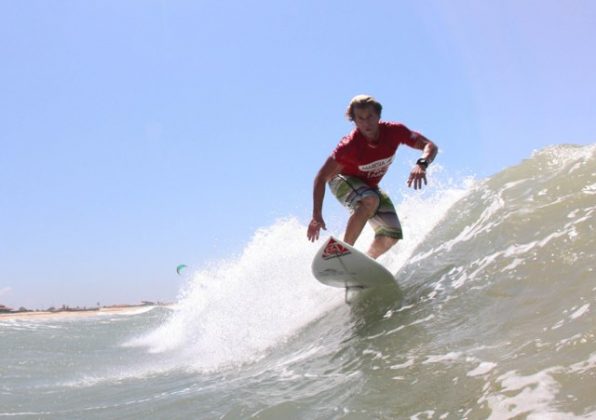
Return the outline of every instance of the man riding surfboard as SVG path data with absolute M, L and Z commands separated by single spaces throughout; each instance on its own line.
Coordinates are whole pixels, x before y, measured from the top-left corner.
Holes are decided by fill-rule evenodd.
M 375 232 L 375 237 L 367 253 L 371 258 L 376 259 L 403 238 L 400 222 L 391 199 L 378 186 L 393 160 L 397 149 L 401 143 L 424 152 L 410 173 L 407 184 L 415 189 L 419 189 L 427 183 L 426 169 L 436 156 L 438 149 L 434 143 L 419 133 L 411 130 L 401 123 L 380 121 L 382 106 L 373 96 L 359 95 L 351 100 L 346 112 L 347 118 L 355 123 L 355 129 L 343 138 L 315 176 L 313 192 L 313 214 L 307 230 L 307 238 L 313 242 L 319 238 L 320 229 L 326 229 L 322 213 L 326 182 L 339 201 L 352 212 L 347 224 L 343 241 L 353 246 L 368 221 Z

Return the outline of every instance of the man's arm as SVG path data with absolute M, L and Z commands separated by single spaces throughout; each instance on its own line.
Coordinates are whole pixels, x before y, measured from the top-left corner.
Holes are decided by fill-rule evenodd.
M 312 218 L 307 231 L 307 236 L 309 240 L 313 242 L 319 238 L 319 233 L 321 228 L 326 229 L 325 223 L 322 214 L 322 210 L 325 191 L 325 183 L 338 174 L 341 169 L 341 165 L 336 160 L 331 157 L 329 157 L 317 174 L 314 181 L 313 192 L 313 209 Z
M 408 188 L 413 185 L 414 189 L 421 189 L 423 180 L 425 185 L 427 184 L 426 173 L 426 169 L 429 163 L 433 162 L 438 152 L 438 147 L 431 141 L 419 133 L 416 133 L 414 148 L 424 151 L 420 159 L 427 164 L 417 163 L 412 170 L 408 179 Z

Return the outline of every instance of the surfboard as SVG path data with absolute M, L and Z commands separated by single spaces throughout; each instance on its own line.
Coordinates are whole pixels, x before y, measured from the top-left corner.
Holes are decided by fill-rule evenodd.
M 315 256 L 312 265 L 312 272 L 315 278 L 320 282 L 326 285 L 334 287 L 339 287 L 348 289 L 353 288 L 371 288 L 396 284 L 393 274 L 382 265 L 365 254 L 354 248 L 348 244 L 331 236 L 323 245 Z

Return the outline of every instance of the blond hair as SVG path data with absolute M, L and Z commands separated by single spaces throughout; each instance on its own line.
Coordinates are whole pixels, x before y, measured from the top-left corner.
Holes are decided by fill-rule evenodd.
M 365 95 L 361 94 L 356 96 L 352 98 L 348 107 L 345 114 L 349 121 L 354 121 L 354 109 L 358 108 L 359 109 L 365 108 L 370 106 L 375 110 L 379 116 L 381 116 L 382 106 L 375 98 L 369 95 Z

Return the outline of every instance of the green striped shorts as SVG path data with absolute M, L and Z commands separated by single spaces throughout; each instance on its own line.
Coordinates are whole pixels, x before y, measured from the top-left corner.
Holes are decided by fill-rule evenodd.
M 387 194 L 378 188 L 371 187 L 357 177 L 342 175 L 340 174 L 331 179 L 328 183 L 331 191 L 342 205 L 353 211 L 358 207 L 360 201 L 365 197 L 373 195 L 379 197 L 379 205 L 375 214 L 369 221 L 370 225 L 374 230 L 376 236 L 386 236 L 397 239 L 403 239 L 403 235 L 401 225 L 393 203 Z

